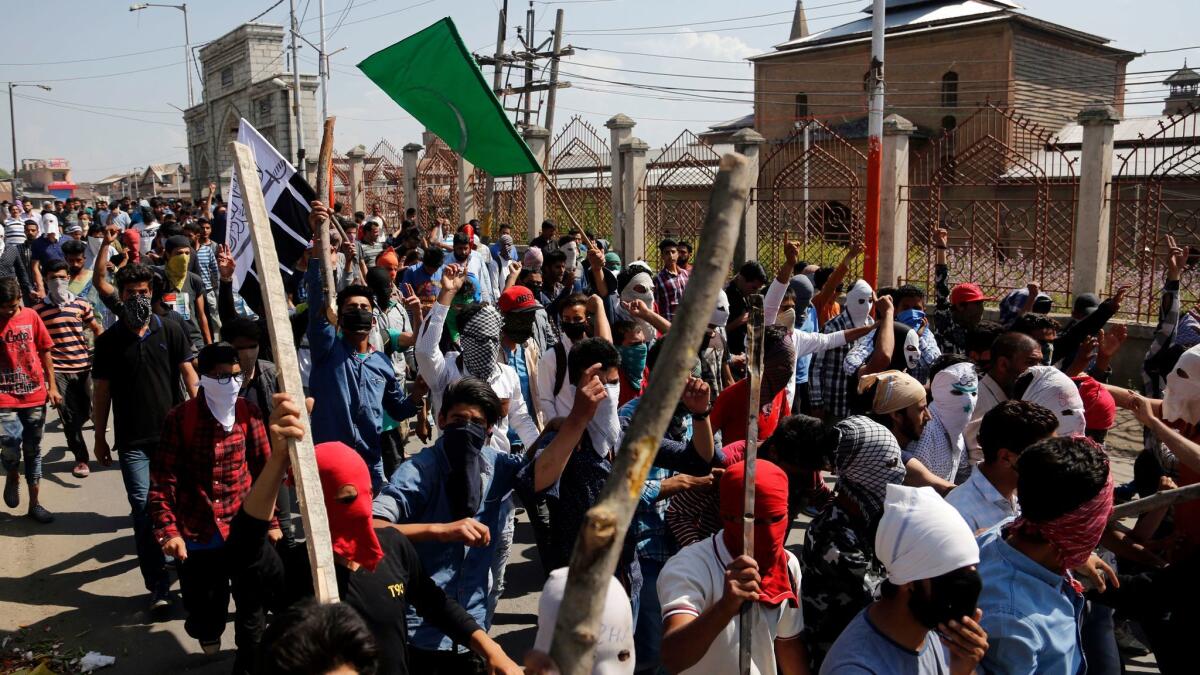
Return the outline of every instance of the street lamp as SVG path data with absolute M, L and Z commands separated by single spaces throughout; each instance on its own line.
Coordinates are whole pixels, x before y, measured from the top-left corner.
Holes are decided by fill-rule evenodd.
M 151 7 L 155 7 L 174 8 L 182 11 L 184 19 L 185 39 L 185 61 L 184 61 L 187 86 L 188 104 L 190 109 L 194 104 L 192 84 L 190 75 L 191 69 L 190 63 L 191 55 L 186 2 L 180 5 L 153 3 L 136 3 L 129 6 L 129 12 L 136 12 Z
M 23 86 L 30 87 L 36 87 L 46 91 L 52 91 L 51 87 L 43 84 L 27 83 L 19 83 L 9 82 L 8 87 L 10 110 L 11 139 L 12 147 L 13 171 L 11 178 L 12 197 L 15 202 L 17 195 L 17 177 L 18 165 L 15 126 L 15 120 L 13 90 L 14 88 Z

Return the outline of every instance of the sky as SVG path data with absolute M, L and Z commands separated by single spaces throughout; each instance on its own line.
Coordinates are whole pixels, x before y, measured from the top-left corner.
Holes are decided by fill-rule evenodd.
M 165 7 L 132 12 L 124 0 L 0 0 L 19 15 L 24 29 L 8 31 L 0 46 L 0 80 L 50 85 L 51 92 L 25 86 L 14 89 L 18 153 L 21 158 L 65 157 L 72 163 L 75 181 L 87 181 L 152 163 L 186 161 L 186 135 L 179 108 L 187 108 L 182 12 Z M 742 60 L 787 40 L 794 0 L 746 0 L 737 4 L 712 0 L 565 0 L 531 3 L 536 14 L 535 40 L 549 38 L 556 9 L 565 9 L 564 39 L 578 51 L 562 61 L 562 78 L 574 86 L 559 91 L 556 127 L 579 113 L 605 137 L 604 121 L 621 112 L 638 121 L 633 134 L 655 147 L 665 145 L 685 129 L 697 130 L 751 113 L 752 67 Z M 494 53 L 500 0 L 325 0 L 327 43 L 333 65 L 329 84 L 330 114 L 338 117 L 335 147 L 342 152 L 360 143 L 369 149 L 384 137 L 397 148 L 420 139 L 421 127 L 353 67 L 365 57 L 446 16 L 452 17 L 471 51 Z M 1029 15 L 1110 38 L 1114 46 L 1133 51 L 1193 48 L 1143 56 L 1130 63 L 1129 72 L 1176 68 L 1188 57 L 1200 66 L 1200 42 L 1193 30 L 1200 22 L 1200 3 L 1175 0 L 1022 0 Z M 192 0 L 187 8 L 192 45 L 217 38 L 271 7 L 276 0 Z M 860 18 L 869 0 L 809 0 L 806 4 L 812 32 Z M 717 90 L 731 102 L 663 100 L 665 94 L 583 78 Z M 295 0 L 302 32 L 317 43 L 320 0 Z M 514 48 L 516 27 L 524 26 L 528 0 L 510 0 L 508 49 Z M 1131 87 L 1128 99 L 1162 99 L 1166 90 L 1153 83 Z M 289 2 L 285 0 L 257 20 L 286 25 Z M 317 72 L 316 50 L 306 47 L 300 53 L 301 72 Z M 1157 115 L 1161 102 L 1127 106 L 1126 115 Z M 11 146 L 7 134 L 0 144 L 0 165 L 11 171 Z M 193 70 L 193 86 L 199 103 L 201 88 Z M 0 105 L 0 120 L 9 125 L 8 110 Z M 1133 76 L 1147 82 L 1157 75 Z

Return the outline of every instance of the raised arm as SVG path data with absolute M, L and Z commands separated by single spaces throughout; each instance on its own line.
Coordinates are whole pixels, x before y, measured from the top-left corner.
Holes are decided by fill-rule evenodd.
M 94 261 L 92 281 L 94 286 L 101 297 L 115 295 L 117 289 L 109 282 L 107 265 L 110 255 L 110 249 L 119 234 L 119 228 L 114 225 L 107 226 L 102 235 L 102 242 Z
M 870 357 L 858 371 L 857 375 L 861 376 L 886 370 L 890 365 L 895 348 L 895 336 L 893 328 L 892 297 L 886 296 L 877 300 L 875 304 L 875 312 L 877 318 L 875 336 L 875 347 Z
M 600 338 L 612 343 L 611 323 L 605 308 L 602 296 L 593 294 L 588 298 L 587 305 L 587 311 L 593 315 L 594 319 L 594 337 Z
M 635 300 L 628 302 L 622 302 L 622 305 L 631 316 L 638 319 L 644 320 L 661 333 L 665 335 L 670 329 L 671 323 L 652 309 L 646 305 L 642 300 Z
M 849 270 L 850 263 L 864 252 L 864 248 L 861 243 L 855 242 L 849 248 L 841 261 L 828 278 L 819 293 L 814 296 L 812 304 L 819 309 L 828 304 L 837 294 L 837 287 L 841 284 Z
M 567 463 L 586 430 L 587 423 L 594 415 L 598 405 L 608 394 L 598 376 L 601 368 L 600 364 L 594 364 L 584 372 L 576 389 L 574 403 L 570 415 L 564 420 L 553 440 L 540 452 L 535 460 L 534 473 L 534 491 L 539 492 L 552 486 L 558 481 Z

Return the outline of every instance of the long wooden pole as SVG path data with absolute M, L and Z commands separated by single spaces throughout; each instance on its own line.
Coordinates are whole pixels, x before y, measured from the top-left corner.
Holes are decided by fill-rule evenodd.
M 319 245 L 326 302 L 324 308 L 329 322 L 333 325 L 337 325 L 336 299 L 337 291 L 333 258 L 330 243 L 329 225 L 331 218 L 323 218 L 317 228 L 317 237 Z M 315 191 L 318 199 L 323 199 L 327 191 L 328 179 L 332 157 L 333 135 L 336 117 L 325 119 L 317 167 Z M 343 232 L 342 237 L 343 244 L 347 241 Z
M 250 227 L 251 239 L 255 254 L 255 266 L 261 290 L 264 312 L 278 376 L 279 391 L 303 399 L 303 388 L 291 326 L 288 317 L 288 306 L 270 223 L 252 148 L 237 142 L 231 142 L 232 150 L 247 223 Z M 289 452 L 300 506 L 316 597 L 322 602 L 338 602 L 338 593 L 331 540 L 321 484 L 310 433 L 299 441 L 289 441 Z M 300 423 L 307 429 L 311 429 L 306 406 L 299 405 Z
M 1173 505 L 1182 502 L 1200 498 L 1200 483 L 1168 490 L 1160 491 L 1148 497 L 1131 501 L 1114 507 L 1109 520 L 1117 520 L 1137 516 L 1161 508 Z
M 762 295 L 750 295 L 747 349 L 747 356 L 749 375 L 749 391 L 744 459 L 745 465 L 743 507 L 743 555 L 753 555 L 754 545 L 754 523 L 757 449 L 764 339 L 764 312 Z M 739 670 L 742 675 L 750 675 L 752 664 L 752 616 L 753 603 L 747 602 L 742 605 L 739 615 Z
M 727 276 L 752 183 L 752 174 L 748 159 L 740 154 L 727 154 L 721 158 L 692 273 L 674 321 L 640 404 L 624 435 L 610 475 L 596 504 L 589 510 L 583 527 L 577 537 L 550 650 L 563 675 L 587 675 L 592 672 L 595 650 L 609 581 L 615 571 L 625 537 L 658 446 L 696 359 L 696 348 L 707 325 L 720 288 Z

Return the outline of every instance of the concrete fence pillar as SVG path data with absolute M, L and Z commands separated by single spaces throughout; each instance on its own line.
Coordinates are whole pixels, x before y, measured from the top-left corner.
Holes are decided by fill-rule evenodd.
M 545 220 L 545 197 L 547 188 L 541 174 L 526 174 L 522 177 L 525 182 L 525 189 L 527 228 L 528 239 L 532 240 L 540 234 L 541 223 Z M 523 134 L 527 144 L 534 157 L 541 163 L 545 156 L 550 137 L 550 131 L 542 127 L 533 126 L 525 129 Z
M 405 209 L 418 209 L 418 202 L 417 187 L 419 154 L 424 146 L 414 143 L 408 143 L 402 149 L 403 173 L 404 205 Z M 427 223 L 427 228 L 434 223 Z
M 474 196 L 472 176 L 475 167 L 460 155 L 456 155 L 457 165 L 457 188 L 459 203 L 460 225 L 478 217 Z
M 905 199 L 909 177 L 909 157 L 910 137 L 915 130 L 915 125 L 905 118 L 892 113 L 884 119 L 882 154 L 881 203 L 879 232 L 878 263 L 878 282 L 880 286 L 891 286 L 900 277 L 907 277 L 907 266 L 909 242 L 908 221 L 908 203 Z
M 734 260 L 735 267 L 739 267 L 748 260 L 759 260 L 757 210 L 757 188 L 760 165 L 760 150 L 767 140 L 753 128 L 742 128 L 731 136 L 735 151 L 747 157 L 752 175 L 751 185 L 756 186 L 742 218 L 742 225 L 735 249 Z
M 1113 107 L 1103 104 L 1096 104 L 1083 109 L 1076 118 L 1083 129 L 1075 228 L 1073 245 L 1072 294 L 1102 292 L 1107 284 L 1110 240 L 1110 212 L 1108 194 L 1112 177 L 1112 162 L 1115 125 L 1121 120 Z
M 348 182 L 345 200 L 349 203 L 351 212 L 366 210 L 364 182 L 366 149 L 363 145 L 357 145 L 345 154 L 348 161 Z
M 619 148 L 632 134 L 632 128 L 637 124 L 634 120 L 623 114 L 617 114 L 608 120 L 605 125 L 610 131 L 609 156 L 610 164 L 610 198 L 612 218 L 612 247 L 624 257 L 626 249 L 624 234 L 623 183 L 622 164 Z
M 624 262 L 628 262 L 643 257 L 646 250 L 645 210 L 644 202 L 638 198 L 638 191 L 645 178 L 647 167 L 646 154 L 650 146 L 640 139 L 631 136 L 618 146 L 622 167 L 622 240 L 624 248 L 621 252 Z

